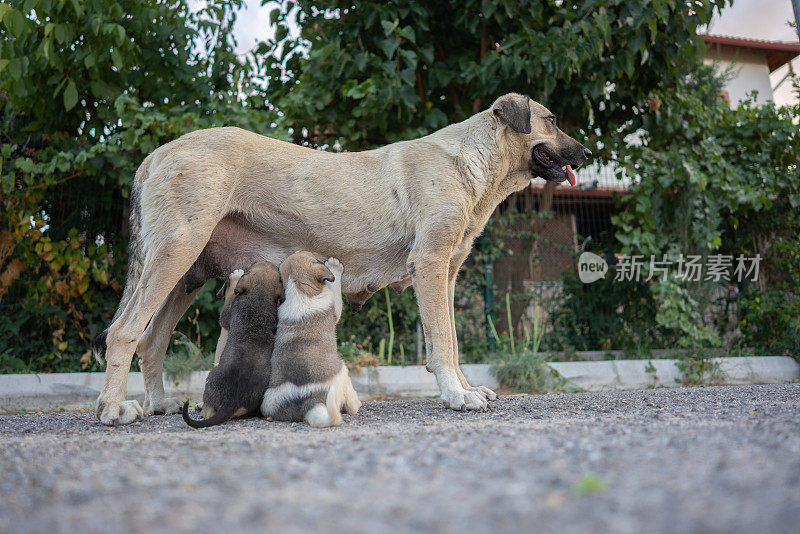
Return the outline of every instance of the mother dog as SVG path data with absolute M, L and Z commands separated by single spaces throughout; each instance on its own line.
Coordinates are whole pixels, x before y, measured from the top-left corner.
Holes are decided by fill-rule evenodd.
M 388 284 L 400 291 L 412 283 L 417 296 L 426 343 L 428 370 L 435 374 L 444 404 L 455 410 L 483 410 L 497 395 L 486 387 L 471 387 L 459 369 L 453 303 L 456 274 L 497 205 L 510 194 L 524 188 L 534 177 L 574 183 L 573 169 L 590 157 L 590 151 L 557 128 L 552 112 L 524 95 L 508 94 L 497 99 L 490 109 L 417 140 L 399 142 L 371 151 L 337 154 L 301 147 L 236 128 L 216 128 L 192 132 L 159 148 L 146 158 L 136 173 L 131 198 L 129 265 L 125 291 L 111 325 L 95 340 L 95 356 L 107 359 L 105 382 L 96 407 L 98 419 L 105 425 L 129 424 L 145 414 L 180 412 L 181 404 L 165 395 L 162 380 L 163 361 L 173 328 L 205 281 L 262 260 L 277 264 L 297 250 L 310 250 L 324 257 L 337 257 L 346 266 L 342 290 L 354 307 Z M 135 400 L 125 400 L 128 371 L 134 352 L 140 356 L 146 392 L 143 410 Z

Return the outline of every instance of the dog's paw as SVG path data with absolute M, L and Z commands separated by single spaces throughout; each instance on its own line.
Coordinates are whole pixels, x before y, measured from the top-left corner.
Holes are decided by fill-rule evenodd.
M 498 395 L 492 390 L 486 387 L 482 386 L 471 386 L 465 389 L 482 396 L 489 401 L 494 401 L 498 400 Z
M 485 396 L 476 392 L 461 388 L 457 388 L 450 391 L 443 392 L 441 398 L 445 407 L 458 411 L 465 411 L 469 410 L 476 411 L 486 411 L 488 408 L 488 402 Z
M 143 410 L 146 415 L 167 415 L 181 413 L 183 404 L 176 399 L 169 397 L 163 397 L 159 399 L 145 399 Z
M 125 425 L 143 419 L 145 413 L 137 400 L 128 400 L 120 402 L 108 402 L 98 399 L 96 410 L 96 414 L 100 422 L 107 426 L 112 426 Z
M 343 272 L 344 268 L 340 261 L 335 258 L 329 258 L 325 263 L 326 267 L 338 278 Z

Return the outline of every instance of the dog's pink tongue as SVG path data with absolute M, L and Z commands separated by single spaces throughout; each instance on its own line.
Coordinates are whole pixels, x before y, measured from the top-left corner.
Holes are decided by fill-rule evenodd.
M 570 165 L 566 165 L 565 170 L 567 174 L 567 178 L 571 186 L 575 186 L 576 182 L 575 175 Z

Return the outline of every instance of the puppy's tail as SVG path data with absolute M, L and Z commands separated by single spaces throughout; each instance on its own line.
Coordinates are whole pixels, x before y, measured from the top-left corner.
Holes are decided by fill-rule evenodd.
M 104 365 L 105 361 L 105 356 L 107 348 L 107 341 L 108 329 L 106 329 L 94 339 L 93 346 L 93 352 L 96 360 L 100 365 Z
M 189 403 L 187 400 L 183 407 L 182 415 L 185 422 L 190 426 L 194 428 L 205 428 L 221 424 L 229 420 L 233 417 L 236 408 L 232 402 L 225 404 L 208 419 L 195 420 L 190 417 L 188 407 Z

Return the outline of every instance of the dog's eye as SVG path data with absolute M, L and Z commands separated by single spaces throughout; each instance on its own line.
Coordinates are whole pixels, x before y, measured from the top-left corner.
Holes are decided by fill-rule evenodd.
M 545 119 L 548 121 L 553 125 L 555 126 L 556 124 L 556 117 L 554 116 L 550 116 Z
M 237 296 L 241 294 L 243 292 L 238 288 L 234 290 L 234 295 L 238 295 Z

